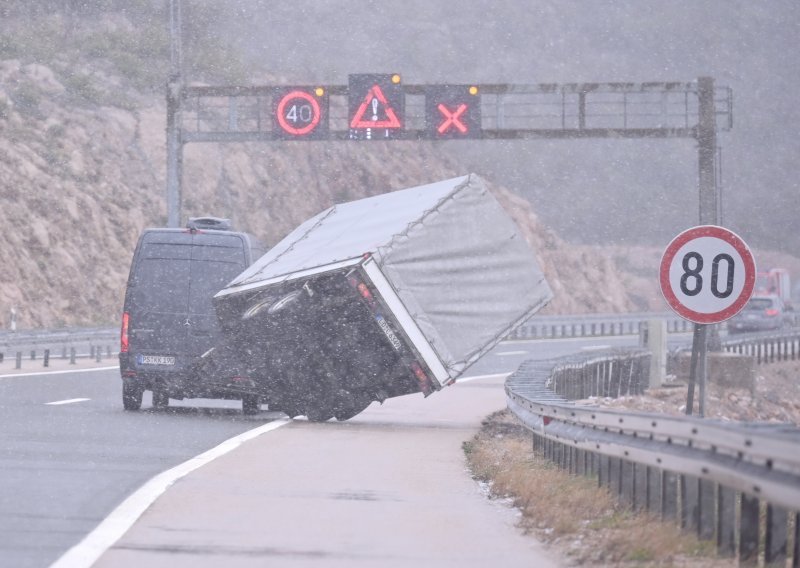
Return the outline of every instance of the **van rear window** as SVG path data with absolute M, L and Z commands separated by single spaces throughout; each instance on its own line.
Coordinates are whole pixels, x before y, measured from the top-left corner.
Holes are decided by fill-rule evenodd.
M 244 270 L 246 263 L 242 240 L 236 237 L 218 236 L 213 241 L 200 244 L 182 243 L 145 242 L 141 250 L 134 278 L 134 285 L 137 289 L 137 296 L 145 302 L 150 310 L 155 312 L 208 314 L 213 313 L 211 299 L 216 292 Z

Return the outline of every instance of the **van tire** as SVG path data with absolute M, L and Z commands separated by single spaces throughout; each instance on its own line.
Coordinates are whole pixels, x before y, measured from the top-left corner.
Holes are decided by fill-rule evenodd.
M 158 409 L 164 409 L 168 408 L 169 404 L 169 396 L 166 390 L 160 389 L 154 389 L 152 392 L 152 404 L 153 408 Z
M 243 395 L 242 400 L 242 409 L 244 415 L 254 415 L 260 413 L 260 398 L 256 395 Z
M 124 381 L 122 394 L 123 406 L 124 410 L 129 411 L 138 411 L 141 407 L 144 389 L 138 385 L 127 382 Z

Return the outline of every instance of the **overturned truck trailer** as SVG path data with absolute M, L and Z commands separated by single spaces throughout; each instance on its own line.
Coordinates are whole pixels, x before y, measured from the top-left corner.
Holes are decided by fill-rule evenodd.
M 455 381 L 468 367 L 549 301 L 552 294 L 534 255 L 517 228 L 478 176 L 470 175 L 333 206 L 303 223 L 214 297 L 225 340 L 204 357 L 198 372 L 204 381 L 212 381 L 214 389 L 224 389 L 268 403 L 270 408 L 315 420 L 348 419 L 364 409 L 373 401 L 419 392 L 429 394 Z

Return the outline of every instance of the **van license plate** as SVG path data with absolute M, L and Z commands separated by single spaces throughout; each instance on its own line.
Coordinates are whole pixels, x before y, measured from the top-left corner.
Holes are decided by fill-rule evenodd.
M 173 356 L 142 355 L 138 355 L 138 365 L 175 365 L 177 359 Z

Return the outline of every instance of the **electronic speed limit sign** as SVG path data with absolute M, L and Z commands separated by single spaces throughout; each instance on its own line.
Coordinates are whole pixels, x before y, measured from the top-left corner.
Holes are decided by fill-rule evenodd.
M 274 89 L 273 98 L 273 130 L 276 138 L 286 140 L 313 140 L 326 139 L 328 135 L 328 96 L 326 90 L 320 87 L 315 88 L 305 87 L 282 87 Z
M 660 272 L 660 281 L 662 292 L 668 304 L 677 314 L 690 321 L 701 324 L 710 324 L 722 322 L 739 312 L 751 297 L 755 285 L 756 269 L 753 257 L 746 243 L 736 234 L 720 226 L 706 225 L 692 228 L 681 233 L 668 245 L 661 259 Z

